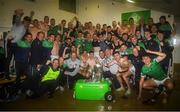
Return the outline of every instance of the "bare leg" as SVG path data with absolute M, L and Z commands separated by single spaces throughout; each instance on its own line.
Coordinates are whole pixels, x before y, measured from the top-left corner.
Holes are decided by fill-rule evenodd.
M 153 90 L 156 86 L 157 88 L 157 84 L 151 79 L 148 79 L 147 81 L 146 79 L 143 85 L 143 88 L 146 89 Z
M 128 88 L 129 91 L 130 89 L 129 79 L 128 79 L 131 74 L 129 70 L 128 72 L 124 73 L 122 77 L 123 77 L 123 79 L 125 82 Z
M 166 104 L 169 97 L 174 87 L 173 81 L 169 79 L 167 79 L 164 83 L 165 86 L 167 90 L 167 92 L 163 93 L 163 98 L 162 103 Z
M 118 73 L 117 76 L 117 78 L 121 86 L 122 91 L 124 88 L 122 76 L 121 75 L 123 74 Z

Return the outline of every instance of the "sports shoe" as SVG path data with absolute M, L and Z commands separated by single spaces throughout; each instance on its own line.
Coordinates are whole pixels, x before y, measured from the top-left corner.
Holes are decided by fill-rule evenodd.
M 122 91 L 126 90 L 122 87 L 121 87 L 117 89 L 115 90 L 117 91 Z
M 149 104 L 147 105 L 152 104 L 156 103 L 156 100 L 152 98 L 150 99 L 145 100 L 141 103 L 145 104 Z
M 125 93 L 126 97 L 127 96 L 131 94 L 131 90 L 129 88 Z

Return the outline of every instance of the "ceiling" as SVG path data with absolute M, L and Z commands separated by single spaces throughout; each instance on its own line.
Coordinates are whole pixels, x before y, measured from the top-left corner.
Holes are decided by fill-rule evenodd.
M 136 2 L 135 3 L 134 5 L 141 7 L 145 7 L 144 8 L 156 10 L 167 13 L 174 15 L 176 19 L 178 18 L 179 20 L 180 16 L 180 0 L 132 0 Z M 115 0 L 113 1 L 122 2 L 126 2 L 126 0 Z

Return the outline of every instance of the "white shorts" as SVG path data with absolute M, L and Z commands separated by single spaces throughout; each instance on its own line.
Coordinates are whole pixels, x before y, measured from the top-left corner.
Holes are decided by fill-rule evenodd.
M 151 79 L 158 85 L 156 86 L 163 85 L 166 80 L 171 78 L 167 77 L 166 78 L 160 81 L 159 80 Z

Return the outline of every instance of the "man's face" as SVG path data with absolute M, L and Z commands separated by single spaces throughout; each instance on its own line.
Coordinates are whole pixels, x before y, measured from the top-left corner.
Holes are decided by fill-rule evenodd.
M 61 66 L 64 62 L 64 60 L 61 56 L 59 59 L 59 63 Z
M 44 22 L 48 24 L 49 22 L 49 17 L 47 15 L 44 19 Z
M 55 19 L 51 19 L 50 22 L 50 23 L 53 27 L 55 24 Z
M 43 40 L 44 36 L 44 34 L 42 33 L 38 33 L 40 34 L 36 37 L 40 40 Z
M 104 53 L 105 52 L 101 51 L 100 50 L 99 55 L 102 59 L 103 58 L 105 57 Z
M 163 18 L 161 18 L 160 21 L 160 23 L 163 23 L 161 24 L 165 23 L 166 20 Z
M 132 43 L 136 44 L 137 42 L 137 38 L 136 37 L 132 37 L 131 40 Z
M 138 56 L 139 54 L 138 49 L 136 48 L 133 49 L 133 54 L 134 56 Z
M 117 61 L 121 60 L 120 59 L 120 54 L 116 53 L 115 55 L 114 53 L 114 59 Z
M 72 53 L 71 58 L 74 62 L 75 61 L 77 57 L 76 53 Z
M 151 61 L 151 58 L 148 56 L 144 56 L 143 55 L 142 60 L 145 65 L 149 65 Z
M 32 35 L 27 35 L 26 38 L 27 41 L 30 42 L 32 41 Z
M 145 34 L 146 39 L 150 39 L 151 37 L 150 32 L 148 31 L 146 31 Z
M 157 36 L 160 41 L 161 41 L 165 38 L 164 37 L 163 33 L 158 33 L 158 35 Z
M 56 69 L 57 69 L 59 65 L 59 61 L 58 60 L 54 60 L 52 64 L 53 68 Z

